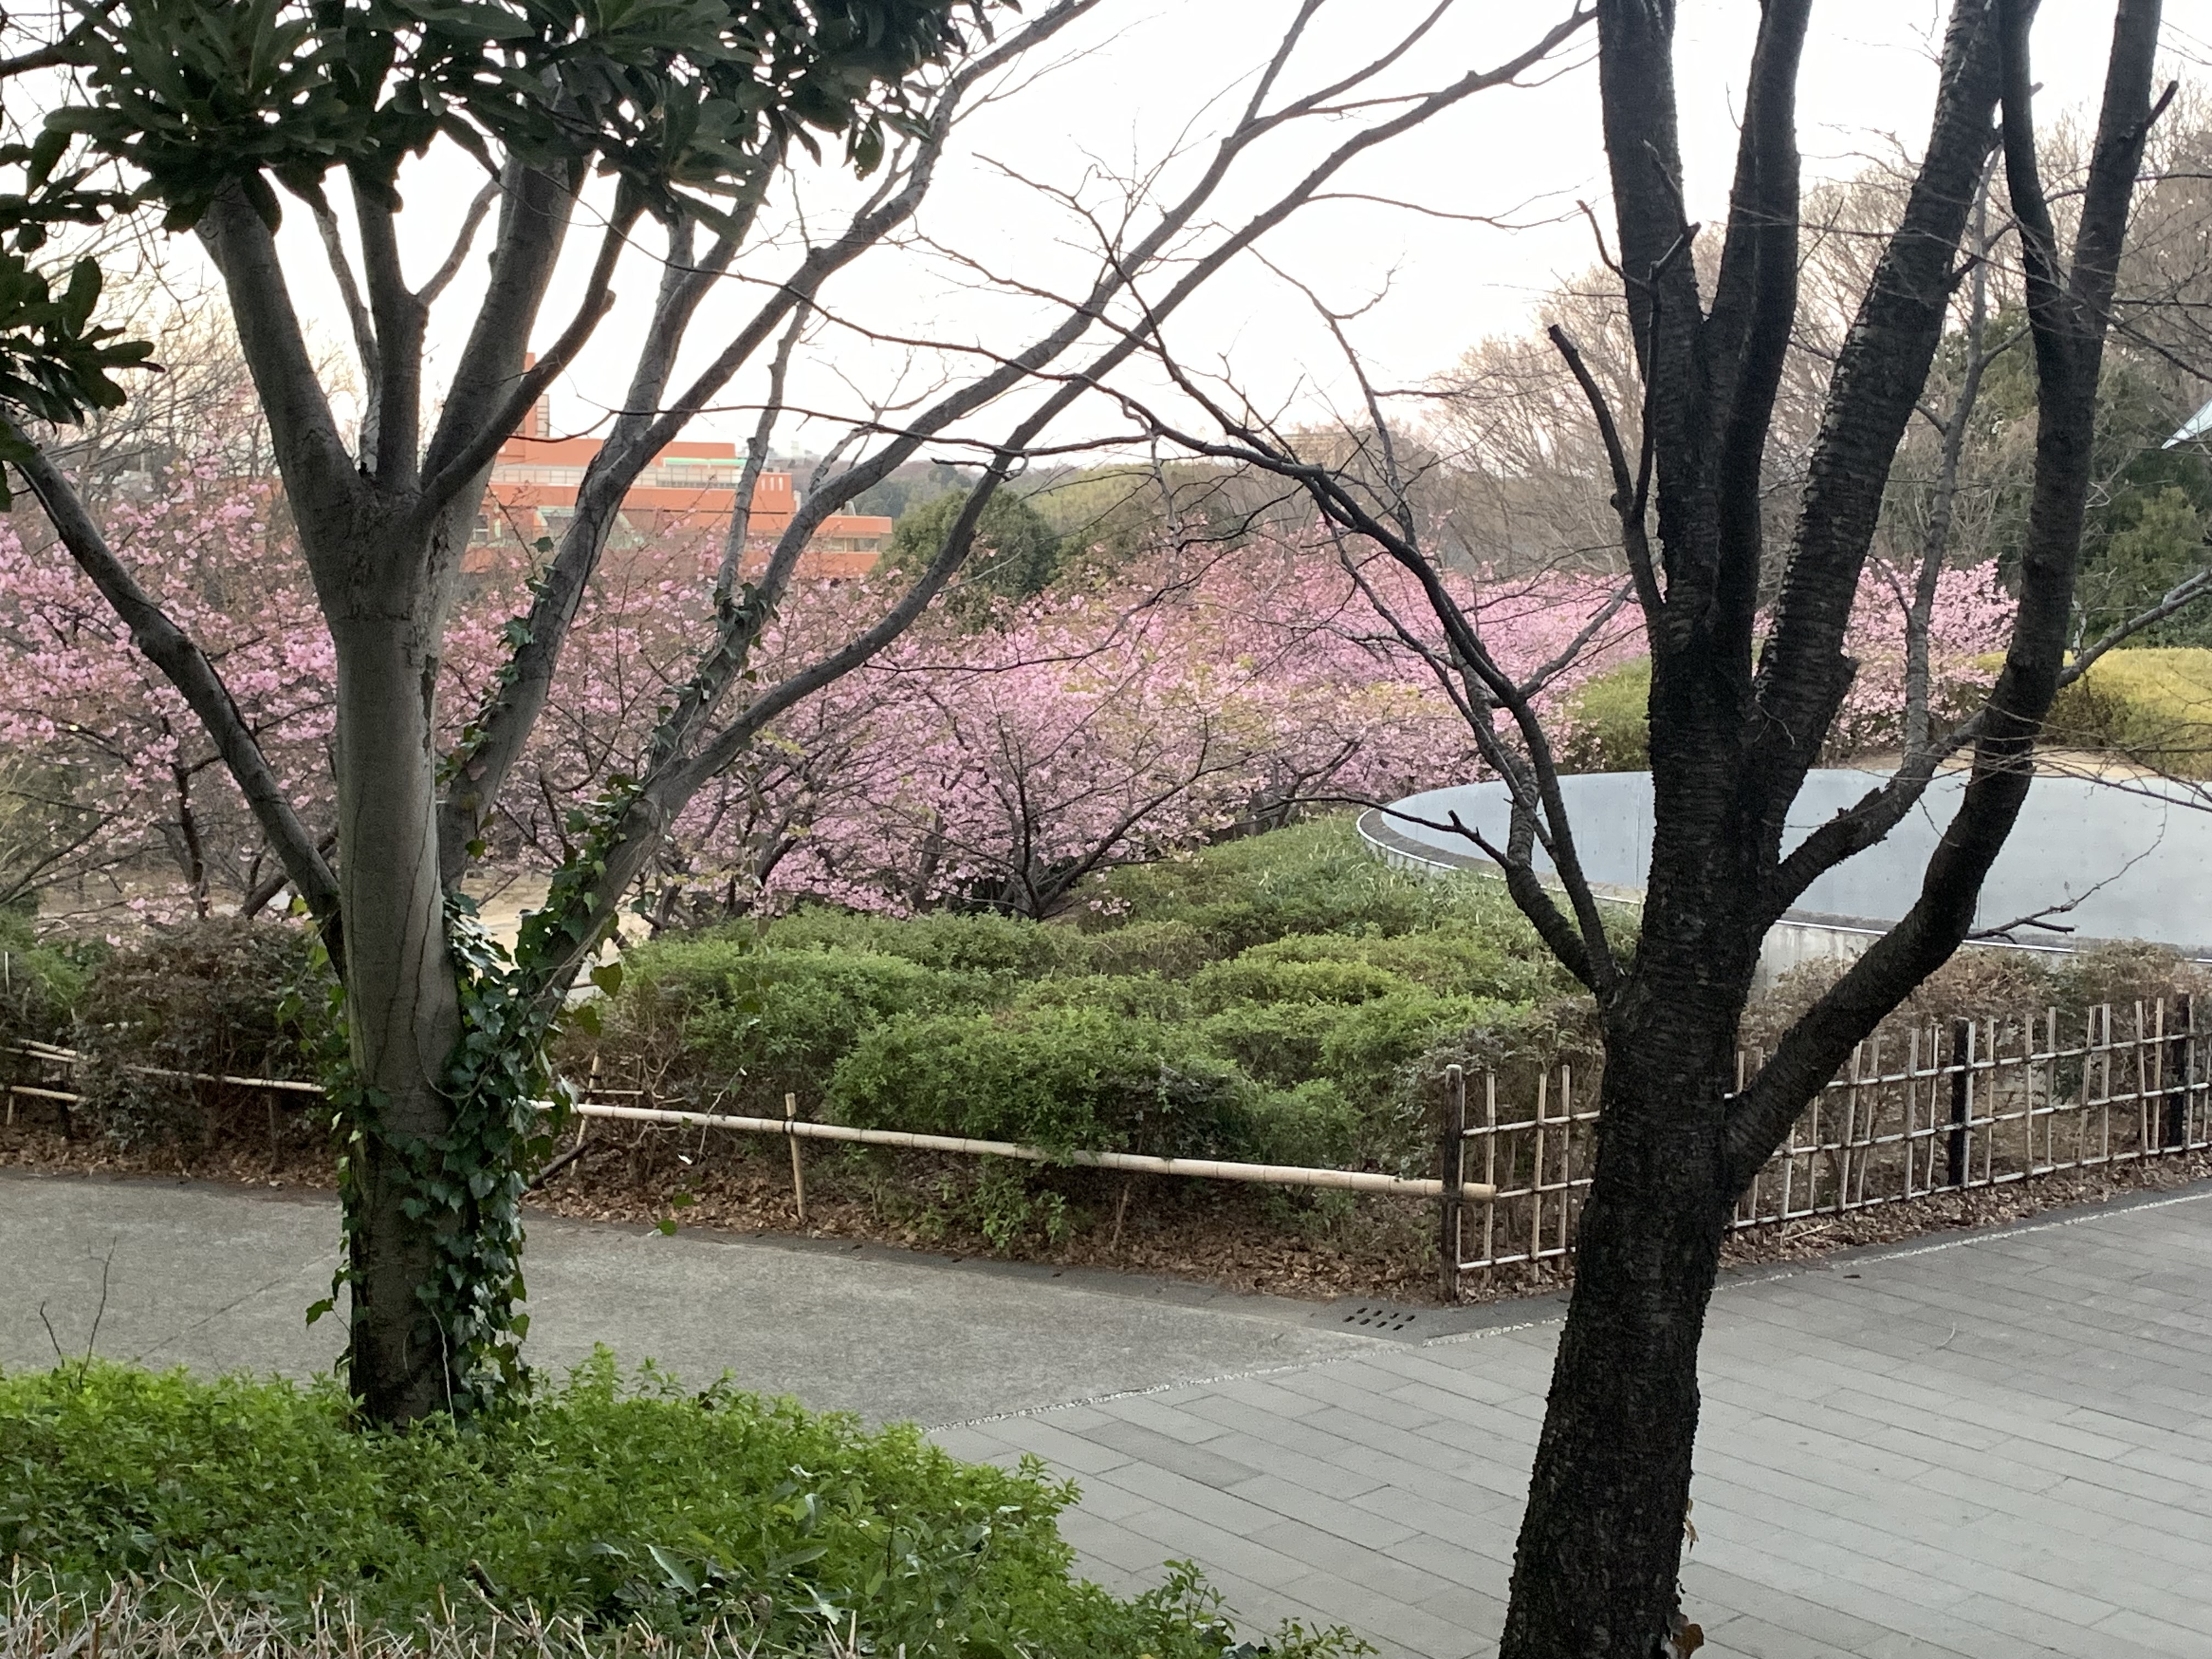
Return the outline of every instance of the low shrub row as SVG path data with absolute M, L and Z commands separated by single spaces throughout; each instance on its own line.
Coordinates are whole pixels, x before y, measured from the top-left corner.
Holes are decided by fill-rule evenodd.
M 599 1063 L 652 1076 L 656 1091 L 732 1109 L 775 1113 L 786 1091 L 846 1122 L 1045 1145 L 1298 1163 L 1398 1165 L 1431 1155 L 1409 1079 L 1430 1050 L 1475 1027 L 1510 1027 L 1570 988 L 1494 882 L 1422 882 L 1367 857 L 1346 820 L 1331 820 L 1227 844 L 1182 860 L 1115 872 L 1078 927 L 952 914 L 899 919 L 810 910 L 767 925 L 657 943 L 635 951 L 599 1045 Z
M 70 1085 L 84 1097 L 71 1115 L 75 1124 L 128 1150 L 177 1144 L 196 1146 L 248 1127 L 299 1139 L 302 1126 L 275 1118 L 267 1100 L 204 1085 L 191 1075 L 313 1077 L 329 1027 L 329 978 L 307 928 L 284 919 L 218 917 L 155 932 L 125 947 L 36 939 L 26 918 L 0 914 L 0 1069 L 10 1082 L 33 1078 L 43 1068 L 15 1050 L 26 1040 L 76 1048 L 84 1057 Z
M 2117 649 L 2094 661 L 2081 678 L 2061 691 L 2046 723 L 2047 743 L 2112 752 L 2169 775 L 2197 779 L 2212 777 L 2212 650 L 2201 647 Z
M 1264 1651 L 1307 1659 L 1358 1650 L 1346 1635 L 1285 1627 L 1264 1648 L 1241 1646 L 1200 1580 L 1181 1571 L 1154 1592 L 1126 1601 L 1077 1577 L 1054 1518 L 1077 1495 L 1029 1464 L 1016 1473 L 954 1461 L 909 1425 L 878 1430 L 716 1385 L 695 1392 L 649 1369 L 625 1381 L 603 1350 L 562 1385 L 544 1389 L 508 1416 L 465 1428 L 435 1420 L 398 1434 L 356 1428 L 338 1386 L 234 1377 L 206 1380 L 95 1361 L 0 1376 L 0 1557 L 98 1603 L 118 1580 L 200 1585 L 305 1621 L 339 1608 L 368 1624 L 402 1629 L 430 1618 L 565 1618 L 586 1631 L 645 1631 L 679 1639 L 714 1624 L 736 1630 L 763 1656 L 821 1653 L 833 1632 L 841 1651 L 1015 1659 L 1040 1655 L 1208 1659 Z

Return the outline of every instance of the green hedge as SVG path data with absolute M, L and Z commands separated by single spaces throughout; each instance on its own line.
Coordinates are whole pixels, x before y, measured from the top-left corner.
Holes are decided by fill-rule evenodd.
M 1216 1659 L 1233 1638 L 1188 1577 L 1130 1601 L 1078 1580 L 1054 1519 L 1076 1495 L 1030 1464 L 1016 1473 L 954 1461 L 908 1425 L 870 1432 L 848 1416 L 819 1415 L 715 1385 L 696 1394 L 649 1370 L 625 1386 L 604 1350 L 562 1386 L 543 1392 L 509 1419 L 465 1429 L 434 1420 L 400 1435 L 353 1430 L 340 1388 L 231 1377 L 211 1381 L 100 1362 L 0 1378 L 0 1557 L 94 1592 L 121 1577 L 184 1578 L 303 1614 L 316 1597 L 351 1598 L 363 1617 L 396 1625 L 489 1601 L 617 1630 L 640 1625 L 678 1637 L 722 1617 L 759 1633 L 765 1653 L 815 1652 L 827 1623 L 854 1627 L 865 1651 L 1016 1659 L 1036 1655 Z M 1345 1638 L 1289 1631 L 1275 1650 L 1311 1656 L 1349 1650 Z
M 1648 714 L 1651 678 L 1650 659 L 1641 657 L 1587 679 L 1568 700 L 1565 736 L 1560 744 L 1560 758 L 1566 769 L 1581 772 L 1635 771 L 1650 766 Z
M 1193 1154 L 1242 1145 L 1241 1109 L 1249 1089 L 1245 1079 L 1206 1048 L 1189 1026 L 1093 1007 L 1038 1008 L 999 1014 L 898 1019 L 863 1036 L 832 1072 L 827 1098 L 833 1113 L 854 1124 L 1033 1144 L 1053 1149 L 1131 1150 L 1166 1156 Z
M 2212 650 L 2198 647 L 2114 650 L 2094 661 L 2082 678 L 2060 692 L 2046 723 L 2045 740 L 2048 744 L 2110 750 L 2173 776 L 2212 779 Z
M 672 1088 L 736 1107 L 775 1112 L 787 1091 L 814 1098 L 836 1061 L 869 1031 L 903 1016 L 940 1014 L 993 1006 L 1003 998 L 1003 982 L 991 972 L 927 965 L 907 956 L 860 950 L 786 948 L 757 944 L 749 932 L 665 941 L 630 954 L 623 993 L 605 1040 L 606 1059 L 654 1056 Z
M 1453 926 L 1492 933 L 1507 948 L 1540 946 L 1498 883 L 1482 879 L 1431 881 L 1384 865 L 1364 848 L 1347 819 L 1340 817 L 1227 842 L 1193 855 L 1116 871 L 1096 886 L 1099 905 L 1084 924 L 1097 935 L 1135 925 L 1181 924 L 1206 942 L 1212 958 L 1226 957 L 1262 943 L 1310 933 L 1387 938 Z
M 1571 988 L 1494 880 L 1423 880 L 1386 867 L 1367 853 L 1345 818 L 1236 841 L 1171 863 L 1115 872 L 1079 926 L 964 915 L 890 918 L 810 909 L 759 927 L 662 941 L 631 952 L 625 984 L 606 1022 L 602 1058 L 647 1060 L 660 1094 L 774 1114 L 787 1090 L 813 1109 L 857 1124 L 1029 1143 L 1304 1164 L 1370 1163 L 1394 1168 L 1431 1156 L 1413 1074 L 1431 1050 L 1474 1025 L 1505 1024 Z
M 778 950 L 831 950 L 896 957 L 929 969 L 960 973 L 1031 975 L 1060 970 L 1067 948 L 1064 930 L 1042 927 L 1024 920 L 992 915 L 931 912 L 904 918 L 842 911 L 811 905 L 767 924 L 761 942 Z

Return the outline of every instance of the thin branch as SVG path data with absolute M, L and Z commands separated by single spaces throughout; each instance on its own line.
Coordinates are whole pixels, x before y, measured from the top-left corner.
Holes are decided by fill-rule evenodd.
M 770 362 L 768 392 L 747 447 L 745 464 L 733 501 L 722 561 L 716 575 L 714 592 L 718 610 L 730 604 L 741 575 L 753 504 L 777 420 L 782 413 L 789 362 L 811 312 L 803 306 L 793 308 L 791 320 Z
M 447 258 L 413 297 L 426 310 L 434 305 L 462 270 L 483 221 L 501 193 L 500 181 L 495 178 L 486 182 L 472 201 Z
M 1611 501 L 1620 522 L 1622 543 L 1649 634 L 1654 640 L 1667 603 L 1658 584 L 1650 540 L 1647 507 L 1649 447 L 1637 476 L 1632 476 L 1616 422 L 1607 400 L 1574 342 L 1556 323 L 1546 331 L 1583 392 L 1595 420 L 1615 485 Z
M 629 234 L 641 214 L 641 204 L 634 202 L 619 205 L 603 234 L 598 255 L 570 323 L 532 366 L 523 372 L 472 438 L 463 442 L 423 483 L 422 495 L 426 514 L 438 514 L 460 494 L 465 483 L 482 474 L 555 380 L 572 364 L 616 301 L 611 285 L 615 267 L 628 245 Z

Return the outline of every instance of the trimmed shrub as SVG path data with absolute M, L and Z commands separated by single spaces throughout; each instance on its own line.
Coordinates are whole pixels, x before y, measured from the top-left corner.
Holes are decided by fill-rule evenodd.
M 704 1099 L 718 1097 L 774 1111 L 787 1091 L 817 1097 L 838 1060 L 872 1030 L 903 1016 L 941 1014 L 983 1007 L 998 1000 L 998 981 L 984 972 L 929 967 L 904 956 L 850 950 L 761 948 L 744 935 L 657 942 L 627 957 L 623 992 L 605 1026 L 603 1048 L 611 1057 L 651 1054 L 663 1062 L 663 1085 Z
M 1249 1133 L 1255 1161 L 1310 1168 L 1339 1168 L 1363 1158 L 1369 1117 L 1333 1080 L 1318 1079 L 1263 1094 L 1252 1103 Z
M 1199 1029 L 1208 1047 L 1263 1084 L 1285 1089 L 1313 1079 L 1325 1079 L 1379 1122 L 1389 1118 L 1402 1091 L 1403 1073 L 1449 1035 L 1482 1020 L 1493 1005 L 1407 988 L 1355 1003 L 1298 1002 L 1237 1002 L 1200 1023 Z M 1395 1141 L 1394 1133 L 1380 1137 L 1384 1145 Z
M 1364 963 L 1406 982 L 1436 992 L 1517 1002 L 1530 1002 L 1569 992 L 1572 984 L 1565 971 L 1532 936 L 1495 927 L 1476 929 L 1455 927 L 1390 938 L 1350 938 L 1336 935 L 1297 936 L 1254 947 L 1237 960 L 1243 962 Z
M 1304 1003 L 1354 1004 L 1414 989 L 1410 981 L 1387 969 L 1356 957 L 1325 957 L 1319 959 L 1286 959 L 1264 954 L 1271 947 L 1261 946 L 1232 960 L 1211 965 L 1193 976 L 1189 985 L 1196 1006 L 1217 1013 L 1243 1003 Z
M 811 908 L 768 925 L 661 940 L 633 951 L 599 1046 L 603 1066 L 639 1071 L 656 1095 L 773 1116 L 788 1090 L 853 1124 L 1045 1146 L 1290 1162 L 1401 1163 L 1429 1156 L 1412 1067 L 1454 1034 L 1562 993 L 1569 984 L 1495 879 L 1421 880 L 1375 860 L 1343 817 L 1228 842 L 1182 860 L 1115 873 L 1078 926 L 973 915 L 872 916 Z M 945 1212 L 965 1215 L 995 1242 L 1055 1224 L 1054 1182 L 1023 1167 L 943 1194 Z
M 1194 1006 L 1193 988 L 1188 981 L 1150 974 L 1093 974 L 1041 979 L 1019 989 L 1014 1006 L 1023 1008 L 1097 1008 L 1125 1017 L 1180 1022 L 1191 1017 Z
M 1219 957 L 1289 936 L 1326 933 L 1386 938 L 1453 924 L 1499 930 L 1502 939 L 1536 942 L 1498 881 L 1483 878 L 1425 879 L 1385 865 L 1365 851 L 1349 817 L 1338 817 L 1230 842 L 1188 856 L 1115 871 L 1097 885 L 1101 907 L 1083 925 L 1099 931 L 1126 925 L 1182 921 L 1207 940 Z
M 221 1086 L 160 1073 L 311 1078 L 328 1030 L 330 977 L 309 930 L 289 921 L 222 917 L 187 922 L 112 954 L 92 973 L 77 1000 L 74 1040 L 88 1061 L 78 1075 L 84 1114 L 118 1144 L 204 1143 L 215 1127 L 225 1097 Z M 252 1108 L 258 1115 L 269 1103 L 257 1094 Z
M 1057 971 L 1064 954 L 1062 930 L 1042 928 L 1025 920 L 994 915 L 926 912 L 908 917 L 895 917 L 809 906 L 767 924 L 762 942 L 778 950 L 854 951 L 900 957 L 927 968 L 952 972 L 1030 976 Z
M 1642 771 L 1650 766 L 1648 714 L 1651 678 L 1650 659 L 1642 657 L 1589 678 L 1571 696 L 1566 708 L 1566 735 L 1559 748 L 1562 768 L 1577 772 Z
M 830 1080 L 830 1105 L 847 1122 L 1037 1145 L 1051 1149 L 1128 1150 L 1158 1155 L 1214 1153 L 1237 1143 L 1247 1080 L 1200 1045 L 1191 1028 L 1086 1007 L 1034 1009 L 1001 1014 L 901 1018 L 867 1034 L 837 1063 Z
M 180 1581 L 306 1619 L 334 1601 L 395 1629 L 528 1608 L 605 1632 L 638 1629 L 679 1638 L 722 1620 L 760 1639 L 748 1652 L 818 1653 L 825 1620 L 866 1652 L 1001 1659 L 1035 1655 L 1215 1659 L 1234 1638 L 1193 1573 L 1129 1601 L 1079 1580 L 1054 1518 L 1077 1495 L 1030 1462 L 1016 1473 L 954 1461 L 908 1425 L 870 1432 L 853 1419 L 760 1400 L 720 1382 L 696 1394 L 648 1368 L 626 1386 L 605 1351 L 506 1418 L 463 1428 L 433 1419 L 399 1434 L 353 1430 L 341 1387 L 149 1372 L 100 1361 L 0 1378 L 0 1555 L 99 1596 L 118 1578 Z M 1346 1638 L 1286 1629 L 1275 1651 L 1307 1656 L 1347 1650 Z
M 1189 974 L 1222 954 L 1216 943 L 1188 921 L 1158 920 L 1128 922 L 1097 933 L 1079 933 L 1060 927 L 1066 971 L 1107 975 L 1151 974 L 1177 976 Z
M 2051 744 L 2109 750 L 2171 776 L 2212 779 L 2212 649 L 2199 647 L 2117 649 L 2095 660 L 2081 679 L 2060 692 L 2046 723 L 2045 740 Z

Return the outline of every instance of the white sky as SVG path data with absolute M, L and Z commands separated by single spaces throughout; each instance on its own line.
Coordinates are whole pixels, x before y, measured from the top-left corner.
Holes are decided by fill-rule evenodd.
M 1500 230 L 1361 202 L 1318 204 L 1267 240 L 1268 257 L 1340 308 L 1384 295 L 1352 328 L 1378 380 L 1407 385 L 1437 373 L 1484 336 L 1519 331 L 1543 292 L 1590 264 L 1594 246 L 1573 202 L 1588 199 L 1609 227 L 1589 33 L 1539 86 L 1487 91 L 1364 161 L 1340 188 L 1387 194 L 1444 214 L 1516 216 L 1531 228 Z M 1079 224 L 993 165 L 1103 203 L 1113 192 L 1101 175 L 1153 167 L 1176 145 L 1218 133 L 1293 10 L 1292 0 L 1111 0 L 1031 64 L 1056 64 L 967 122 L 918 224 L 935 242 L 1028 283 L 1066 284 L 1086 271 Z M 1944 8 L 1929 0 L 1821 0 L 1800 88 L 1800 130 L 1808 184 L 1924 143 Z M 1226 364 L 1263 401 L 1319 409 L 1313 390 L 1343 380 L 1305 300 L 1249 259 L 1228 271 L 1170 330 L 1186 362 Z M 1012 347 L 1041 314 L 1032 301 L 979 292 L 941 257 L 893 247 L 842 275 L 827 295 L 833 311 L 887 333 Z M 1716 221 L 1724 202 L 1757 0 L 1683 0 L 1676 61 L 1692 211 Z M 1393 90 L 1437 85 L 1513 54 L 1565 10 L 1547 0 L 1462 0 L 1393 81 Z M 2043 121 L 2094 107 L 2111 24 L 2112 0 L 2044 0 L 2033 43 Z M 834 330 L 817 340 L 794 383 L 794 402 L 842 412 L 935 372 L 899 351 Z M 620 394 L 653 270 L 641 258 L 617 283 L 623 303 L 555 393 L 556 429 L 584 429 Z M 1285 82 L 1293 91 L 1327 81 L 1425 11 L 1433 0 L 1331 0 Z M 476 183 L 466 163 L 434 155 L 406 179 L 409 263 L 417 279 L 440 260 Z M 283 233 L 301 307 L 331 343 L 348 337 L 305 213 L 295 211 Z M 2212 57 L 2212 0 L 2166 0 L 2172 70 L 2202 78 Z M 1341 127 L 1256 156 L 1245 188 L 1224 199 L 1223 217 L 1280 189 Z M 854 187 L 825 168 L 797 181 L 811 223 L 834 221 Z M 476 299 L 466 279 L 450 291 L 433 326 L 434 352 L 451 352 Z M 738 291 L 708 307 L 693 337 L 710 349 L 750 308 Z M 689 435 L 740 440 L 750 415 L 708 415 Z M 540 323 L 541 343 L 560 331 L 576 272 L 569 270 Z M 761 249 L 741 269 L 769 278 L 794 258 L 787 246 Z M 779 441 L 823 444 L 833 428 L 819 422 Z M 569 264 L 581 265 L 595 237 L 577 236 Z M 1114 424 L 1101 408 L 1090 429 Z

